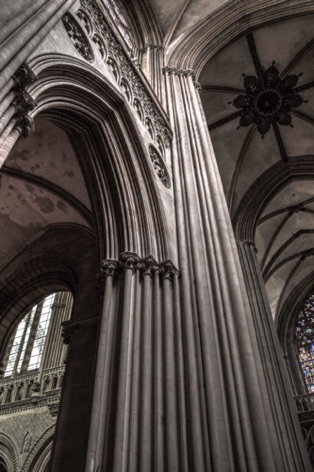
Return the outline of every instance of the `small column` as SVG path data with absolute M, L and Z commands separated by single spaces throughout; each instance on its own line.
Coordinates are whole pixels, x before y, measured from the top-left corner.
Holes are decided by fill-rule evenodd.
M 187 454 L 185 404 L 185 381 L 182 360 L 183 342 L 180 315 L 179 287 L 178 282 L 179 273 L 170 261 L 158 263 L 151 257 L 141 258 L 136 253 L 126 252 L 121 254 L 119 262 L 115 264 L 115 273 L 119 274 L 110 290 L 110 300 L 106 291 L 104 297 L 104 307 L 109 305 L 103 313 L 113 321 L 107 322 L 103 318 L 100 333 L 104 334 L 106 350 L 102 351 L 100 335 L 94 392 L 94 404 L 90 431 L 86 472 L 96 472 L 97 468 L 117 472 L 160 472 L 165 471 L 188 472 Z
M 100 285 L 103 290 L 103 301 L 98 341 L 97 361 L 94 388 L 88 446 L 86 458 L 86 472 L 93 472 L 100 468 L 103 460 L 103 451 L 106 431 L 109 413 L 109 399 L 111 366 L 113 361 L 114 349 L 114 329 L 115 325 L 114 312 L 111 310 L 113 285 L 113 279 L 117 272 L 119 265 L 117 261 L 111 260 L 106 260 L 102 262 L 101 271 L 99 275 Z

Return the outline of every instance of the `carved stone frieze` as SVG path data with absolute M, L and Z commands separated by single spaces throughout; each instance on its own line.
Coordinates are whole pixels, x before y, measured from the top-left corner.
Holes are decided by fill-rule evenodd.
M 62 20 L 66 30 L 74 46 L 77 50 L 87 61 L 92 62 L 93 60 L 93 55 L 91 47 L 88 40 L 83 31 L 75 19 L 68 13 L 63 16 Z
M 150 146 L 149 149 L 150 158 L 153 165 L 155 171 L 157 175 L 165 187 L 169 188 L 171 187 L 170 178 L 164 162 L 162 158 L 156 149 L 152 146 Z
M 147 126 L 147 117 L 153 125 L 155 137 L 159 136 L 163 141 L 165 147 L 169 149 L 172 137 L 172 132 L 162 116 L 154 102 L 150 97 L 142 80 L 137 72 L 132 60 L 124 51 L 112 31 L 105 17 L 100 8 L 94 0 L 81 0 L 81 7 L 77 15 L 93 42 L 97 45 L 103 58 L 110 67 L 116 80 L 123 91 L 123 85 L 128 84 L 128 88 L 133 92 L 127 96 L 134 108 L 139 102 L 143 111 L 142 121 Z M 104 46 L 99 47 L 100 38 L 103 42 Z M 104 47 L 106 50 L 106 55 L 104 52 Z

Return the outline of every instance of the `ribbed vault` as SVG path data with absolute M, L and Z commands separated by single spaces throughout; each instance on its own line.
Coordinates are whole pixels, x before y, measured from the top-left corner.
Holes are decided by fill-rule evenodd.
M 255 241 L 259 262 L 274 316 L 278 313 L 294 287 L 313 274 L 312 257 L 314 246 L 314 228 L 313 223 L 314 201 L 313 185 L 314 155 L 313 129 L 314 121 L 314 76 L 312 16 L 302 16 L 251 30 L 237 40 L 232 42 L 206 64 L 199 78 L 202 86 L 202 102 L 215 151 L 230 212 L 233 219 L 238 241 Z

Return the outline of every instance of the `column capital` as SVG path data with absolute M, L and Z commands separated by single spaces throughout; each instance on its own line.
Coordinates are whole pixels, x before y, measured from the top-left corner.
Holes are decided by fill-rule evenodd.
M 32 129 L 33 119 L 30 115 L 21 113 L 20 113 L 16 116 L 17 120 L 15 127 L 22 137 L 23 135 L 24 139 L 30 135 Z
M 32 70 L 27 63 L 23 63 L 17 70 L 13 76 L 13 78 L 15 82 L 15 87 L 18 89 L 23 89 L 29 85 L 33 83 L 38 79 L 36 75 Z
M 175 267 L 171 260 L 166 260 L 160 264 L 160 273 L 162 277 L 163 281 L 164 279 L 168 279 L 172 281 L 174 278 L 180 275 L 180 271 Z
M 164 66 L 162 70 L 164 74 L 180 76 L 187 77 L 192 77 L 194 80 L 195 78 L 195 73 L 193 69 L 177 69 L 176 67 Z
M 143 269 L 144 265 L 141 258 L 135 253 L 133 252 L 127 251 L 120 254 L 120 259 L 119 261 L 121 269 L 124 270 L 130 269 L 133 273 L 134 272 L 139 269 Z
M 242 241 L 238 241 L 238 245 L 241 246 L 252 247 L 256 253 L 257 251 L 257 247 L 256 249 L 255 242 L 252 240 L 240 240 Z
M 143 273 L 143 277 L 147 275 L 151 277 L 157 272 L 158 274 L 160 270 L 160 267 L 156 260 L 151 256 L 149 256 L 147 257 L 142 259 L 142 262 L 144 266 L 142 269 Z

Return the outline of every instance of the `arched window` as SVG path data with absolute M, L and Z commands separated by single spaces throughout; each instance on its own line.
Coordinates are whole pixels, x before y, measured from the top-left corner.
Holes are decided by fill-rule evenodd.
M 306 300 L 296 320 L 296 342 L 299 362 L 306 386 L 309 393 L 314 392 L 314 294 L 312 294 Z
M 64 292 L 59 292 L 48 295 L 36 304 L 31 307 L 30 309 L 19 323 L 14 334 L 11 338 L 8 348 L 8 355 L 5 364 L 4 377 L 14 376 L 29 371 L 33 371 L 39 369 L 42 360 L 48 332 L 49 332 L 53 310 L 59 308 L 66 308 L 66 311 L 70 313 L 72 302 L 72 294 Z M 60 299 L 67 302 L 60 304 Z
M 129 23 L 128 22 L 121 6 L 118 6 L 117 2 L 113 0 L 102 0 L 102 2 L 114 24 L 117 28 L 127 47 L 131 52 L 134 46 L 134 41 Z

